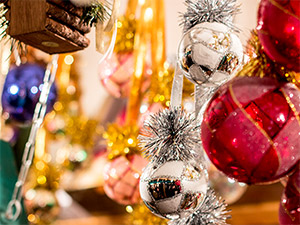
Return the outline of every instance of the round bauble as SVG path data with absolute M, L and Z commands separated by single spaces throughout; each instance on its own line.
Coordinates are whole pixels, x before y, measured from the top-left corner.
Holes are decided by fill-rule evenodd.
M 260 41 L 264 49 L 264 52 L 273 60 L 277 63 L 281 64 L 289 69 L 299 72 L 300 70 L 300 19 L 299 0 L 291 0 L 287 1 L 277 0 L 261 0 L 258 12 L 258 23 L 257 30 Z
M 220 170 L 230 177 L 249 184 L 264 183 L 274 181 L 290 173 L 296 163 L 300 158 L 300 122 L 299 118 L 300 106 L 300 91 L 294 84 L 288 83 L 281 83 L 274 79 L 265 77 L 264 78 L 254 77 L 238 77 L 233 79 L 221 87 L 209 102 L 205 112 L 203 122 L 201 126 L 202 131 L 201 136 L 204 148 L 212 163 Z
M 2 97 L 2 101 L 3 111 L 9 113 L 10 118 L 19 122 L 26 123 L 31 122 L 34 112 L 35 107 L 39 99 L 41 92 L 45 69 L 37 64 L 25 64 L 13 68 L 8 72 L 3 89 Z M 50 90 L 49 95 L 47 102 L 47 112 L 51 111 L 55 102 L 57 95 L 56 87 L 54 83 Z
M 194 83 L 209 86 L 218 86 L 230 79 L 237 68 L 241 65 L 243 58 L 243 47 L 238 37 L 234 34 L 232 32 L 230 28 L 223 24 L 215 22 L 211 23 L 205 22 L 195 26 L 185 33 L 179 45 L 178 60 L 185 76 Z
M 143 172 L 140 183 L 140 191 L 141 197 L 145 204 L 152 212 L 158 216 L 169 219 L 176 219 L 186 217 L 198 209 L 202 204 L 207 191 L 207 172 L 198 164 L 186 161 L 168 161 L 162 164 L 159 164 L 152 160 L 147 166 Z
M 289 178 L 287 184 L 283 193 L 281 199 L 279 210 L 279 220 L 281 225 L 288 224 L 290 225 L 295 224 L 293 225 L 299 224 L 300 220 L 300 200 L 299 202 L 300 196 L 300 164 L 299 162 L 296 171 Z
M 117 98 L 122 97 L 127 97 L 129 94 L 130 84 L 130 79 L 134 71 L 134 58 L 132 53 L 118 53 L 120 54 L 113 53 L 111 57 L 106 58 L 99 66 L 99 73 L 100 79 L 102 84 L 108 92 L 108 93 Z
M 122 156 L 120 156 L 114 159 L 104 167 L 104 190 L 107 196 L 120 204 L 125 204 L 123 205 L 139 203 L 140 199 L 139 188 L 138 188 L 140 177 L 142 173 L 142 169 L 147 165 L 148 161 L 141 156 L 136 154 L 132 155 Z

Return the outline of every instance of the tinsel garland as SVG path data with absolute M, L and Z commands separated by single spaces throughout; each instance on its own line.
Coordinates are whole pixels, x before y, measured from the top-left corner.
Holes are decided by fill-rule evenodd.
M 200 23 L 207 22 L 215 22 L 222 23 L 236 31 L 239 30 L 233 25 L 232 20 L 233 16 L 240 12 L 239 8 L 236 3 L 236 0 L 184 0 L 187 7 L 187 11 L 181 15 L 182 19 L 181 25 L 183 25 L 184 33 L 196 25 Z
M 262 46 L 259 40 L 256 30 L 253 30 L 251 37 L 249 41 L 250 48 L 249 52 L 253 55 L 249 62 L 235 75 L 238 76 L 251 76 L 266 77 L 266 76 L 275 78 L 275 79 L 283 81 L 287 81 L 295 84 L 300 89 L 300 74 L 293 71 L 288 71 L 285 67 L 278 64 L 274 62 L 265 54 Z M 251 53 L 252 49 L 253 53 Z
M 139 131 L 139 130 L 138 126 L 134 125 L 127 125 L 121 126 L 118 124 L 110 124 L 107 129 L 107 131 L 103 134 L 103 138 L 107 140 L 107 144 L 108 158 L 109 159 L 111 160 L 121 155 L 125 156 L 129 154 L 140 154 L 140 150 L 138 146 L 138 142 L 137 138 Z
M 197 211 L 193 213 L 188 217 L 178 220 L 171 221 L 167 224 L 170 225 L 210 225 L 208 224 L 215 225 L 227 225 L 226 220 L 230 218 L 230 216 L 226 213 L 230 212 L 226 209 L 227 204 L 222 200 L 216 196 L 214 191 L 211 189 L 209 189 L 205 197 L 204 201 L 202 205 Z
M 183 161 L 192 159 L 198 157 L 196 150 L 196 145 L 199 140 L 199 126 L 197 123 L 197 121 L 192 114 L 188 114 L 180 107 L 175 107 L 170 109 L 165 109 L 156 114 L 150 116 L 148 120 L 144 124 L 144 128 L 139 136 L 140 146 L 143 149 L 145 157 L 151 160 L 157 160 L 157 162 L 162 163 L 171 160 L 181 160 Z

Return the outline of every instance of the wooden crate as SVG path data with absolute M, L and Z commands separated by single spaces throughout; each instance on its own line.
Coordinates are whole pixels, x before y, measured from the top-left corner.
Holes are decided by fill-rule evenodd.
M 59 5 L 52 5 L 56 1 L 38 0 L 8 0 L 9 11 L 6 19 L 10 21 L 7 32 L 10 36 L 24 43 L 32 46 L 50 54 L 71 52 L 81 50 L 88 46 L 89 40 L 84 35 L 84 33 L 66 23 L 61 22 L 52 16 L 46 13 L 50 6 L 54 6 L 61 10 L 66 10 L 59 7 Z M 73 17 L 79 16 L 70 14 Z M 67 15 L 70 12 L 66 12 Z

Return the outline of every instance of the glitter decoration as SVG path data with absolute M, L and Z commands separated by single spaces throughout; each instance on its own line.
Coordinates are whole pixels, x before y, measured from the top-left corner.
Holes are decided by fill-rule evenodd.
M 207 171 L 200 165 L 194 161 L 168 161 L 162 164 L 153 161 L 148 164 L 144 170 L 140 182 L 140 194 L 145 204 L 154 214 L 166 219 L 176 219 L 185 217 L 191 214 L 201 206 L 207 190 Z
M 144 151 L 144 155 L 151 160 L 154 160 L 161 163 L 171 160 L 189 160 L 198 155 L 195 147 L 199 140 L 198 138 L 199 134 L 199 125 L 197 125 L 197 121 L 192 114 L 189 114 L 179 107 L 174 107 L 176 108 L 166 109 L 156 114 L 150 116 L 148 120 L 144 124 L 144 128 L 142 131 L 142 135 L 139 135 L 140 145 Z
M 230 218 L 228 214 L 229 211 L 225 210 L 227 205 L 221 199 L 217 197 L 212 189 L 208 189 L 206 196 L 202 205 L 198 210 L 187 217 L 182 219 L 171 221 L 167 224 L 170 225 L 210 225 L 208 224 L 215 225 L 227 225 L 226 220 Z
M 132 154 L 138 154 L 140 153 L 140 149 L 138 146 L 138 142 L 137 138 L 139 131 L 139 129 L 137 125 L 129 125 L 119 126 L 121 125 L 114 123 L 116 124 L 110 124 L 107 129 L 107 130 L 103 135 L 103 136 L 107 141 L 108 159 L 112 160 L 113 159 L 122 155 L 124 156 Z
M 185 0 L 185 4 L 187 5 L 187 12 L 182 15 L 182 24 L 184 28 L 184 33 L 198 24 L 206 22 L 213 22 L 222 23 L 227 26 L 234 30 L 238 30 L 232 23 L 233 16 L 240 12 L 235 0 Z
M 300 119 L 299 115 L 300 109 L 300 92 L 298 88 L 291 83 L 279 82 L 275 79 L 267 77 L 237 77 L 221 87 L 208 104 L 201 127 L 201 137 L 204 149 L 213 164 L 228 176 L 242 182 L 249 184 L 267 183 L 275 181 L 291 172 L 300 158 L 300 142 L 298 141 L 300 136 Z
M 126 211 L 130 214 L 129 218 L 127 221 L 127 225 L 146 225 L 144 224 L 151 225 L 167 225 L 167 220 L 156 216 L 152 214 L 144 204 L 142 204 L 132 207 L 129 208 L 131 210 L 127 210 L 128 208 L 126 208 Z

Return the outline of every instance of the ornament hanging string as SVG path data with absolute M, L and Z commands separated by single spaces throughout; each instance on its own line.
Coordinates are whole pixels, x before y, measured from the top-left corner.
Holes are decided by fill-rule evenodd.
M 57 63 L 58 59 L 58 55 L 54 55 L 51 62 L 47 66 L 45 73 L 43 87 L 39 98 L 39 102 L 36 105 L 33 117 L 33 123 L 30 132 L 28 140 L 25 145 L 20 171 L 17 182 L 16 182 L 13 193 L 12 198 L 7 207 L 5 214 L 6 219 L 11 221 L 15 221 L 19 216 L 21 212 L 21 203 L 23 186 L 25 182 L 28 172 L 29 168 L 32 163 L 33 157 L 34 155 L 35 143 L 37 132 L 43 121 L 46 111 L 47 106 L 46 104 L 51 87 L 55 79 L 58 64 Z
M 96 50 L 106 56 L 109 53 L 107 53 L 110 49 L 114 45 L 116 34 L 116 28 L 114 29 L 116 26 L 117 17 L 120 6 L 120 0 L 114 0 L 112 6 L 111 15 L 108 21 L 105 26 L 104 21 L 99 21 L 96 25 Z M 108 48 L 105 44 L 105 36 L 110 34 L 111 32 L 112 31 L 114 32 L 111 36 L 110 45 L 109 43 Z M 99 60 L 103 60 L 104 56 Z

